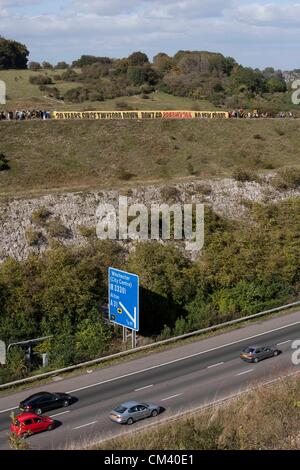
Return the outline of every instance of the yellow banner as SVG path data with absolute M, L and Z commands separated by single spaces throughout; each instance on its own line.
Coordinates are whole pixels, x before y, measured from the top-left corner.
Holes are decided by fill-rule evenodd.
M 176 111 L 166 110 L 164 111 L 93 111 L 77 112 L 73 111 L 57 112 L 58 111 L 52 112 L 52 118 L 58 120 L 132 120 L 144 120 L 167 119 L 225 119 L 229 118 L 229 113 L 225 111 Z

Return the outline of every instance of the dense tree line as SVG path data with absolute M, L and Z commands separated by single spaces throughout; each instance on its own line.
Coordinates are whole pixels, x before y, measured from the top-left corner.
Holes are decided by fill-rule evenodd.
M 63 80 L 77 83 L 75 87 L 68 90 L 62 98 L 70 102 L 99 101 L 124 96 L 130 96 L 141 93 L 145 98 L 151 92 L 158 90 L 177 96 L 188 97 L 196 99 L 209 99 L 214 105 L 230 107 L 242 107 L 252 99 L 273 94 L 284 94 L 287 90 L 287 85 L 283 76 L 282 72 L 269 67 L 262 71 L 239 65 L 233 57 L 225 57 L 221 54 L 202 51 L 179 50 L 173 57 L 161 52 L 156 55 L 151 63 L 146 54 L 140 51 L 134 52 L 125 58 L 119 59 L 99 56 L 83 55 L 78 59 L 73 61 L 71 65 L 61 60 L 55 66 L 46 61 L 41 63 L 33 61 L 29 63 L 28 68 L 33 71 L 57 69 L 61 74 L 56 75 L 55 81 Z M 0 69 L 26 69 L 27 65 L 29 52 L 24 45 L 0 37 Z M 59 94 L 56 88 L 55 97 Z
M 65 95 L 66 101 L 79 102 L 92 99 L 101 100 L 140 93 L 147 94 L 157 89 L 173 95 L 201 99 L 206 98 L 218 105 L 225 105 L 228 98 L 234 96 L 244 101 L 261 95 L 273 93 L 283 93 L 288 90 L 282 73 L 271 68 L 262 71 L 241 66 L 232 57 L 225 57 L 221 54 L 199 51 L 179 51 L 172 57 L 164 53 L 156 54 L 151 64 L 146 54 L 138 51 L 123 59 L 110 59 L 106 57 L 83 56 L 72 64 L 72 67 L 81 67 L 81 72 L 77 74 L 76 81 L 82 83 L 82 85 L 68 91 Z
M 206 235 L 205 249 L 196 261 L 189 260 L 182 251 L 171 243 L 167 245 L 151 242 L 137 244 L 135 251 L 126 256 L 123 248 L 116 243 L 100 241 L 92 237 L 87 246 L 79 248 L 67 248 L 57 244 L 40 256 L 32 256 L 22 262 L 9 259 L 0 266 L 0 338 L 7 342 L 28 339 L 46 335 L 54 335 L 54 340 L 40 346 L 50 352 L 50 367 L 58 367 L 93 358 L 111 350 L 116 338 L 115 331 L 104 323 L 101 312 L 102 306 L 107 304 L 107 268 L 113 266 L 139 274 L 141 282 L 140 302 L 141 320 L 141 334 L 145 336 L 165 336 L 176 335 L 249 314 L 284 303 L 298 296 L 300 288 L 300 248 L 299 241 L 300 213 L 300 200 L 292 200 L 275 205 L 263 206 L 254 204 L 247 222 L 228 221 L 207 210 L 205 227 Z M 15 350 L 8 367 L 1 370 L 2 380 L 22 375 L 22 356 Z

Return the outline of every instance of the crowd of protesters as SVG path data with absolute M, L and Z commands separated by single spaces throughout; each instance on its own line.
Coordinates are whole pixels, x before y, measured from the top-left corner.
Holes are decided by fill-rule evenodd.
M 0 111 L 0 121 L 13 121 L 36 120 L 47 120 L 51 119 L 51 112 L 46 110 L 17 110 L 13 112 L 11 111 Z M 246 118 L 250 119 L 257 118 L 296 118 L 295 114 L 292 112 L 281 112 L 276 115 L 274 115 L 267 113 L 263 113 L 256 110 L 251 111 L 240 109 L 238 110 L 234 110 L 228 113 L 230 118 Z
M 32 120 L 36 119 L 43 120 L 51 119 L 51 114 L 49 111 L 43 110 L 17 110 L 13 112 L 12 111 L 0 112 L 0 121 L 6 120 L 9 121 L 15 121 Z
M 229 117 L 232 118 L 247 118 L 251 119 L 260 118 L 294 118 L 296 117 L 294 113 L 290 112 L 286 113 L 285 112 L 281 112 L 276 115 L 274 115 L 257 111 L 258 110 L 250 111 L 241 109 L 239 110 L 234 110 L 230 112 L 229 113 Z

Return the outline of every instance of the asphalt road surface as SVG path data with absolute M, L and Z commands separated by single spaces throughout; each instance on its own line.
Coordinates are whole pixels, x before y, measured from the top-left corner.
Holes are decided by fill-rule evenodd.
M 117 365 L 94 370 L 79 376 L 50 383 L 50 384 L 7 395 L 0 398 L 0 450 L 9 449 L 8 438 L 11 411 L 15 409 L 20 401 L 31 394 L 41 390 L 67 392 L 77 398 L 77 402 L 68 408 L 58 409 L 47 413 L 57 421 L 57 427 L 52 431 L 29 437 L 27 442 L 31 449 L 57 449 L 76 448 L 90 442 L 95 442 L 114 435 L 129 432 L 134 429 L 157 422 L 182 411 L 188 410 L 223 399 L 248 388 L 300 369 L 300 366 L 292 365 L 292 342 L 300 338 L 300 311 L 280 317 L 254 323 L 245 327 L 161 352 L 151 353 L 144 357 Z M 165 409 L 159 416 L 128 426 L 110 422 L 109 412 L 117 405 L 131 399 L 155 402 Z M 239 357 L 240 352 L 246 345 L 277 345 L 282 352 L 280 356 L 252 364 L 242 362 Z

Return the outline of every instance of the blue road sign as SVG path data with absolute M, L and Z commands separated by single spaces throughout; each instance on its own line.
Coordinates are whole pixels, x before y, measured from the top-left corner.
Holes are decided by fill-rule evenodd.
M 109 268 L 109 315 L 110 321 L 132 330 L 139 331 L 139 278 L 137 275 L 122 271 L 113 268 Z

